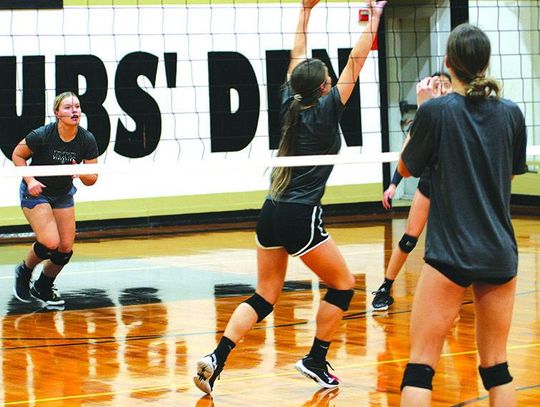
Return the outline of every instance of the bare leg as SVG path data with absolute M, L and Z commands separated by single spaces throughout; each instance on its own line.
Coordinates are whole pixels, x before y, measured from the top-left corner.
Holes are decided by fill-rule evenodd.
M 327 241 L 301 257 L 302 261 L 326 283 L 330 287 L 339 290 L 349 290 L 354 288 L 354 278 L 348 269 L 344 259 L 335 243 L 332 239 L 328 239 Z M 338 307 L 325 301 L 321 301 L 317 315 L 317 324 L 316 337 L 321 340 L 326 341 L 331 341 L 340 324 L 341 319 L 344 311 Z
M 24 214 L 36 236 L 36 240 L 45 246 L 50 249 L 55 249 L 59 246 L 60 239 L 56 222 L 51 206 L 48 204 L 38 204 L 33 209 L 23 208 L 23 214 Z M 43 260 L 37 256 L 32 247 L 25 258 L 25 263 L 28 268 L 32 269 Z
M 285 249 L 280 249 L 266 250 L 261 248 L 257 248 L 258 272 L 258 280 L 256 292 L 271 304 L 275 304 L 281 292 L 284 282 L 288 259 L 288 255 Z M 245 303 L 241 303 L 234 311 L 229 321 L 225 330 L 224 335 L 236 344 L 256 324 L 258 318 L 254 309 L 249 305 Z
M 503 285 L 490 285 L 482 283 L 476 283 L 473 287 L 476 316 L 476 329 L 477 343 L 480 359 L 480 366 L 485 367 L 490 367 L 507 361 L 506 347 L 512 316 L 516 285 L 516 278 Z M 490 406 L 494 407 L 505 406 L 511 407 L 517 405 L 513 383 L 492 387 L 489 391 Z
M 59 242 L 57 246 L 59 252 L 66 253 L 72 251 L 75 237 L 75 210 L 73 206 L 69 208 L 53 209 L 53 213 L 59 238 Z M 48 260 L 44 265 L 43 273 L 47 276 L 52 278 L 57 276 L 63 268 L 65 266 L 55 264 Z
M 252 328 L 256 323 L 258 319 L 257 313 L 251 305 L 242 302 L 236 308 L 228 322 L 223 336 L 213 353 L 202 358 L 197 363 L 197 373 L 194 377 L 194 382 L 197 387 L 207 394 L 212 392 L 214 382 L 221 372 L 229 353 L 234 347 Z M 257 247 L 258 279 L 256 293 L 273 306 L 277 300 L 282 289 L 285 277 L 288 259 L 288 252 L 283 248 L 267 250 Z
M 465 288 L 455 284 L 429 265 L 425 264 L 422 270 L 416 289 L 413 304 L 410 326 L 410 337 L 411 341 L 410 362 L 427 365 L 435 369 L 438 362 L 445 338 L 452 325 L 456 315 L 460 309 Z M 401 406 L 429 406 L 431 402 L 431 390 L 415 387 L 407 386 L 402 390 Z

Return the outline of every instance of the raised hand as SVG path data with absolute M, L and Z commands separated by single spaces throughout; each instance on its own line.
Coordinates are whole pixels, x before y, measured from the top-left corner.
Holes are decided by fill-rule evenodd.
M 305 8 L 310 9 L 314 7 L 318 4 L 320 0 L 302 0 L 302 6 Z
M 387 3 L 387 1 L 382 1 L 370 0 L 367 5 L 370 10 L 370 14 L 371 16 L 375 16 L 380 18 L 383 12 L 384 7 Z
M 426 101 L 430 99 L 438 96 L 436 88 L 437 80 L 440 78 L 436 77 L 427 77 L 423 79 L 418 83 L 416 87 L 417 101 L 418 106 L 419 106 Z

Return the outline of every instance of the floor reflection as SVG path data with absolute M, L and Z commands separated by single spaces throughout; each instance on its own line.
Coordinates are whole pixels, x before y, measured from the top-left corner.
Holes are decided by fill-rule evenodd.
M 389 254 L 404 230 L 404 221 L 337 228 L 330 230 L 356 279 L 354 297 L 329 352 L 329 359 L 343 383 L 340 390 L 329 391 L 321 390 L 294 370 L 293 364 L 309 350 L 315 329 L 315 314 L 327 288 L 297 259 L 291 259 L 283 292 L 272 314 L 252 331 L 231 355 L 224 373 L 217 383 L 215 398 L 204 397 L 191 383 L 196 359 L 213 349 L 235 307 L 254 292 L 256 285 L 256 260 L 252 232 L 218 233 L 137 240 L 78 243 L 77 257 L 58 278 L 58 286 L 67 303 L 62 310 L 43 308 L 37 301 L 25 305 L 12 296 L 13 269 L 27 245 L 9 248 L 10 256 L 2 257 L 7 248 L 0 247 L 0 267 L 1 363 L 0 404 L 38 406 L 204 406 L 235 407 L 264 405 L 295 406 L 398 406 L 402 369 L 408 355 L 408 325 L 412 299 L 422 260 L 422 240 L 394 285 L 395 303 L 388 312 L 375 314 L 370 311 L 371 293 L 380 283 Z M 539 222 L 528 219 L 517 222 L 516 236 L 522 241 L 515 317 L 509 344 L 509 354 L 515 379 L 528 399 L 519 405 L 537 405 L 540 397 L 537 378 L 540 374 L 537 348 L 540 335 L 535 285 L 540 267 Z M 435 380 L 434 406 L 457 405 L 461 401 L 481 399 L 485 395 L 477 374 L 477 356 L 474 350 L 474 309 L 468 292 L 459 320 L 447 339 Z

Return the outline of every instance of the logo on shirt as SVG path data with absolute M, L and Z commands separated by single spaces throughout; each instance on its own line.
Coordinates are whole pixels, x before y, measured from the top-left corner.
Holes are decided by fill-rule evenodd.
M 76 154 L 75 152 L 54 150 L 52 156 L 53 161 L 57 161 L 61 163 L 62 164 L 66 164 L 70 163 L 74 160 L 76 159 Z

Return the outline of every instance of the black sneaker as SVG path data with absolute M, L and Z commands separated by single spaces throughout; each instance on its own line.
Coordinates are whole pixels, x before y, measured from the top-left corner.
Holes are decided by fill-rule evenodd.
M 339 379 L 335 376 L 330 373 L 327 368 L 328 366 L 333 369 L 332 367 L 326 360 L 322 362 L 317 362 L 310 357 L 307 356 L 295 363 L 295 367 L 300 373 L 316 382 L 321 386 L 328 389 L 337 387 L 339 384 Z
M 212 353 L 203 357 L 197 361 L 197 374 L 193 378 L 194 384 L 202 391 L 209 395 L 211 394 L 215 380 L 219 377 L 224 367 L 224 364 L 218 364 L 215 354 Z
M 372 302 L 372 309 L 376 311 L 382 311 L 386 310 L 393 304 L 394 300 L 389 291 L 385 286 L 381 286 L 377 291 L 372 292 L 375 296 Z
M 32 296 L 46 304 L 48 306 L 57 306 L 64 305 L 65 301 L 61 297 L 55 286 L 52 286 L 49 290 L 45 290 L 39 291 L 36 287 L 34 282 L 30 288 L 30 293 Z
M 30 293 L 30 281 L 32 272 L 25 269 L 23 263 L 20 264 L 15 267 L 15 284 L 13 290 L 15 297 L 22 302 L 26 303 L 30 303 L 32 300 Z

